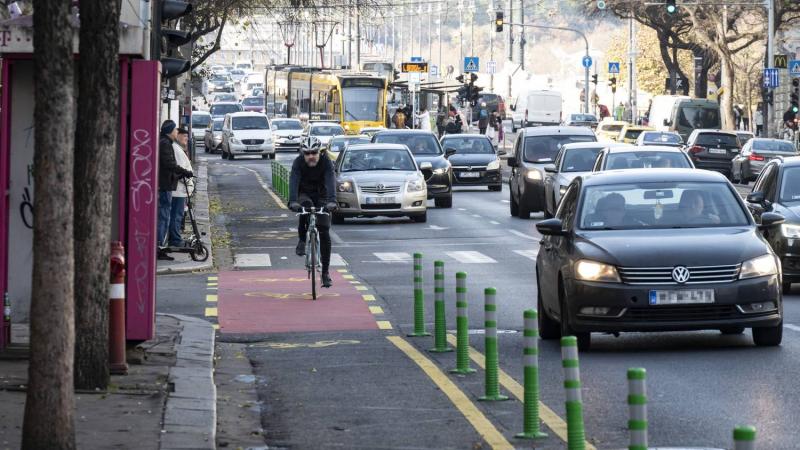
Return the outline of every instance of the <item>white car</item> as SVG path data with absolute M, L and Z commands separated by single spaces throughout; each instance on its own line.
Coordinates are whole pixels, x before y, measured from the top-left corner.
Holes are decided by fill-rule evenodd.
M 277 118 L 271 120 L 271 126 L 276 152 L 286 150 L 295 152 L 299 150 L 302 143 L 303 127 L 300 120 L 292 118 Z
M 210 112 L 194 110 L 191 114 L 191 124 L 192 138 L 194 145 L 200 145 L 205 146 L 204 140 L 205 132 L 212 120 Z
M 546 177 L 544 182 L 545 212 L 545 217 L 554 217 L 561 197 L 574 178 L 591 172 L 597 156 L 607 144 L 597 142 L 574 143 L 564 144 L 558 152 L 553 164 L 545 166 Z
M 238 112 L 225 115 L 222 130 L 222 158 L 233 160 L 236 156 L 247 155 L 259 155 L 264 159 L 275 159 L 275 153 L 269 121 L 265 114 L 253 112 Z
M 306 146 L 311 146 L 314 142 L 318 141 L 322 147 L 325 147 L 333 136 L 342 135 L 346 134 L 342 126 L 335 122 L 312 122 L 308 124 L 303 132 L 303 138 Z

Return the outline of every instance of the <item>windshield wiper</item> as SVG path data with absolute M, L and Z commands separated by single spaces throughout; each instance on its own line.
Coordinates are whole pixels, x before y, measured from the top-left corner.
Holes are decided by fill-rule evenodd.
M 351 116 L 353 120 L 359 120 L 356 116 L 349 111 L 347 110 L 345 110 L 345 114 L 348 115 L 350 115 L 350 118 Z

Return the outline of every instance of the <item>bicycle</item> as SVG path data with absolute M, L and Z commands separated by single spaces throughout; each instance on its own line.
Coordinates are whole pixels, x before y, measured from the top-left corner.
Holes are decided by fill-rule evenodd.
M 301 212 L 297 213 L 297 216 L 307 215 L 309 216 L 305 242 L 306 242 L 305 253 L 305 266 L 308 273 L 308 277 L 311 281 L 312 293 L 312 300 L 317 300 L 316 288 L 317 272 L 321 273 L 322 269 L 321 263 L 319 256 L 321 251 L 319 235 L 316 226 L 316 221 L 317 215 L 330 215 L 323 206 L 318 212 L 314 206 L 307 211 L 305 207 L 301 207 Z

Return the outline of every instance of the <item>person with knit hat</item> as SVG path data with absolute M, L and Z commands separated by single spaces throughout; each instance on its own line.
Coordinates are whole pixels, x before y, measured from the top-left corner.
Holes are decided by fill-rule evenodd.
M 165 120 L 162 124 L 159 139 L 159 183 L 157 237 L 157 259 L 162 260 L 174 260 L 163 247 L 168 230 L 172 205 L 172 191 L 177 189 L 178 181 L 183 177 L 191 177 L 194 173 L 179 166 L 176 161 L 173 145 L 177 138 L 178 132 L 176 123 L 171 120 Z

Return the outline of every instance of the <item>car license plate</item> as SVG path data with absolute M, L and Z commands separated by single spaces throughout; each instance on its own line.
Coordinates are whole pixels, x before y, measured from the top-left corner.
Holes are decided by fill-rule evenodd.
M 727 150 L 726 149 L 716 148 L 710 148 L 709 151 L 709 153 L 718 154 L 727 154 Z
M 480 172 L 463 172 L 458 174 L 462 178 L 479 178 L 480 176 Z
M 366 197 L 366 204 L 389 204 L 396 203 L 396 198 L 392 196 L 387 196 L 389 197 Z
M 689 304 L 705 304 L 714 303 L 714 289 L 699 289 L 695 290 L 650 290 L 649 305 L 666 305 Z
M 248 145 L 246 148 L 251 151 L 256 151 L 260 150 L 260 146 L 258 145 Z

